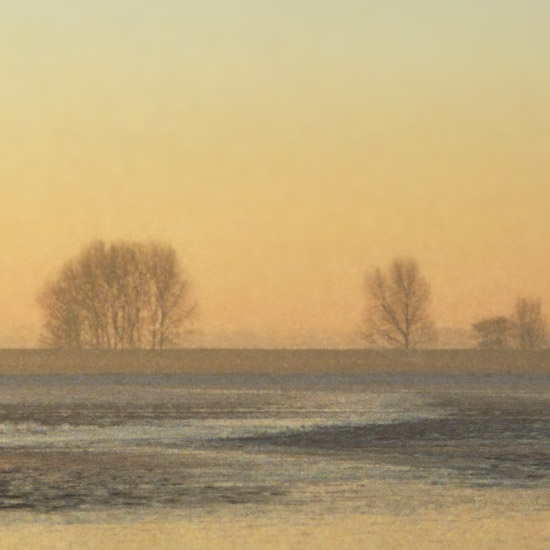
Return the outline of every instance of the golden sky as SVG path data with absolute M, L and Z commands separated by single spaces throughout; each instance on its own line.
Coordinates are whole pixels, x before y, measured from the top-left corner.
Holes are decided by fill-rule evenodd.
M 482 316 L 509 313 L 518 293 L 540 296 L 550 311 L 550 32 L 550 3 L 544 0 L 409 0 L 290 1 L 224 0 L 179 1 L 97 0 L 90 2 L 26 0 L 0 8 L 0 112 L 0 226 L 3 237 L 0 258 L 0 346 L 35 345 L 41 323 L 34 298 L 44 281 L 91 239 L 161 239 L 175 246 L 191 279 L 200 314 L 197 321 L 201 342 L 217 345 L 349 345 L 355 343 L 364 299 L 362 284 L 365 271 L 398 255 L 415 255 L 432 286 L 434 319 L 441 326 L 467 327 Z

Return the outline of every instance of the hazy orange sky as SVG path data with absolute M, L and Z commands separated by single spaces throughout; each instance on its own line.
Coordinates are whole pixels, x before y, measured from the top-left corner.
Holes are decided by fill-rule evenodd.
M 218 0 L 184 1 L 95 0 L 91 2 L 27 0 L 0 7 L 1 110 L 0 221 L 3 237 L 0 258 L 0 346 L 37 345 L 41 319 L 34 299 L 44 281 L 91 239 L 161 239 L 175 246 L 189 275 L 199 307 L 197 343 L 213 345 L 356 345 L 364 298 L 362 283 L 365 271 L 398 255 L 415 255 L 432 286 L 434 319 L 439 326 L 467 327 L 482 316 L 509 313 L 519 292 L 539 296 L 550 310 L 550 3 L 545 0 L 398 0 L 298 1 Z

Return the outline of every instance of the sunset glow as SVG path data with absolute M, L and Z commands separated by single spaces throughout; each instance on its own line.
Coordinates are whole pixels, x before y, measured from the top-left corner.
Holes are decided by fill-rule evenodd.
M 364 272 L 401 254 L 415 257 L 431 285 L 433 318 L 439 327 L 466 328 L 483 316 L 509 313 L 518 294 L 538 295 L 550 314 L 550 66 L 548 62 L 550 4 L 541 0 L 438 2 L 434 0 L 373 2 L 256 2 L 251 0 L 186 2 L 29 0 L 1 8 L 0 43 L 2 61 L 0 161 L 2 243 L 0 289 L 3 313 L 0 328 L 0 347 L 38 346 L 41 320 L 35 298 L 45 280 L 55 275 L 61 265 L 93 239 L 160 240 L 174 245 L 191 280 L 199 309 L 192 346 L 360 346 L 357 335 L 364 301 Z

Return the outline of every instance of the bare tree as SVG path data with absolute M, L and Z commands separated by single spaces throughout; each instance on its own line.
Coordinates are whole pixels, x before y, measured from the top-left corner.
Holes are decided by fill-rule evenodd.
M 516 302 L 512 316 L 518 347 L 522 349 L 535 349 L 545 347 L 547 340 L 547 320 L 542 311 L 542 303 L 540 299 L 528 298 L 519 296 Z
M 476 334 L 478 341 L 478 347 L 483 348 L 494 348 L 501 349 L 510 347 L 511 343 L 511 338 L 513 330 L 513 324 L 506 316 L 498 316 L 484 319 L 472 325 L 473 330 Z
M 415 260 L 410 258 L 396 258 L 385 273 L 379 267 L 366 276 L 367 306 L 365 314 L 365 330 L 363 335 L 368 342 L 377 346 L 385 346 L 408 349 L 427 343 L 434 338 L 434 329 L 428 310 L 430 295 L 429 286 L 426 279 L 421 273 Z
M 74 267 L 71 262 L 64 266 L 56 280 L 47 284 L 38 299 L 40 305 L 43 310 L 48 312 L 44 326 L 44 331 L 46 335 L 46 343 L 52 347 L 66 347 L 70 348 L 81 347 L 82 337 L 81 333 L 82 327 L 79 301 L 74 283 L 76 276 Z
M 142 243 L 117 242 L 109 245 L 102 241 L 97 241 L 86 247 L 76 259 L 67 263 L 54 281 L 47 283 L 39 297 L 39 303 L 45 315 L 44 331 L 46 343 L 54 347 L 74 347 L 120 349 L 147 347 L 157 349 L 176 344 L 182 327 L 192 314 L 194 307 L 189 300 L 189 284 L 184 276 L 175 252 L 171 247 L 156 242 Z
M 185 298 L 188 293 L 189 283 L 183 276 L 174 250 L 170 247 L 156 245 L 149 248 L 147 256 L 149 260 L 148 268 L 150 288 L 148 306 L 149 306 L 150 346 L 154 349 L 161 349 L 176 342 L 178 334 L 178 328 L 184 320 L 192 314 L 195 308 L 195 304 L 187 304 Z

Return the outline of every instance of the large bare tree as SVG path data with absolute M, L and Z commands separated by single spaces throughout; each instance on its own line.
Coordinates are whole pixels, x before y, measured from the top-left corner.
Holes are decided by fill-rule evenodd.
M 367 307 L 365 313 L 365 328 L 363 335 L 370 344 L 377 346 L 410 349 L 426 343 L 434 338 L 434 328 L 428 310 L 430 296 L 429 285 L 419 269 L 416 261 L 411 258 L 396 258 L 385 272 L 378 267 L 366 275 Z
M 517 340 L 518 347 L 522 349 L 535 349 L 544 347 L 547 342 L 547 320 L 542 310 L 542 303 L 540 299 L 528 298 L 519 296 L 516 302 L 512 316 L 512 320 Z
M 53 347 L 71 347 L 121 349 L 134 348 L 160 349 L 176 344 L 182 327 L 192 314 L 194 306 L 189 299 L 189 284 L 183 273 L 175 252 L 171 247 L 157 242 L 141 243 L 119 242 L 108 244 L 103 241 L 97 241 L 85 248 L 77 258 L 66 263 L 55 280 L 46 284 L 39 297 L 39 303 L 45 315 L 44 331 L 46 343 Z

